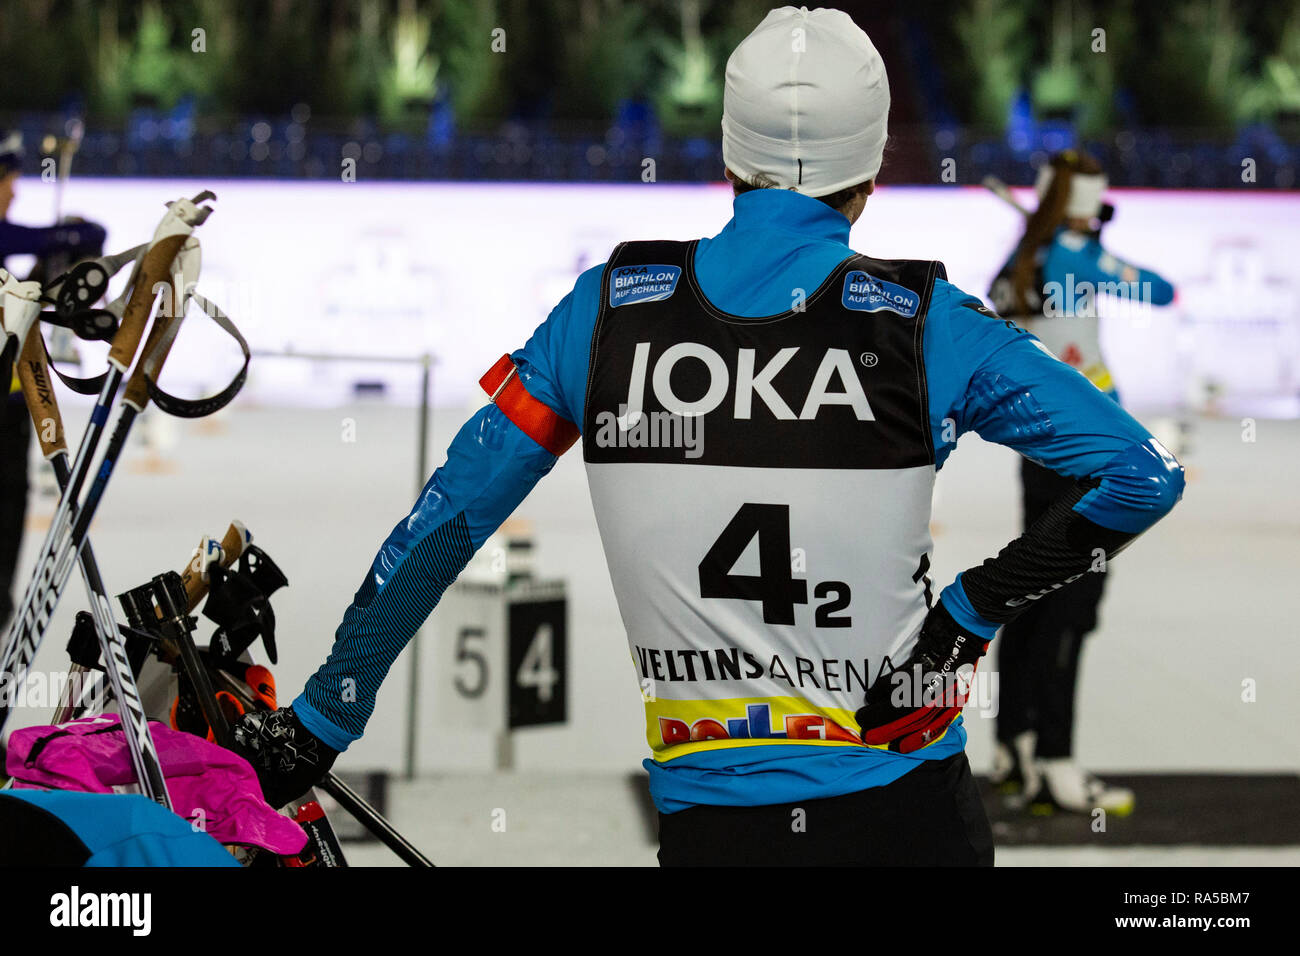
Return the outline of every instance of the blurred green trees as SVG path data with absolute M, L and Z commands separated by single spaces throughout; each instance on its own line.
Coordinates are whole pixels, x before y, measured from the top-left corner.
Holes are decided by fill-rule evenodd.
M 960 43 L 942 65 L 951 65 L 952 87 L 954 91 L 966 91 L 967 98 L 958 104 L 958 111 L 970 122 L 990 128 L 1001 128 L 1005 123 L 1013 100 L 1022 83 L 1032 52 L 1032 41 L 1025 28 L 1028 5 L 1018 0 L 970 0 L 954 10 L 952 19 L 939 21 L 954 24 Z
M 1071 116 L 1085 134 L 1096 134 L 1133 121 L 1152 126 L 1229 130 L 1242 123 L 1295 117 L 1300 106 L 1300 5 L 1266 0 L 1169 0 L 1159 3 L 1136 3 L 1126 0 L 934 0 L 926 6 L 925 24 L 932 32 L 947 95 L 959 121 L 990 130 L 1005 130 L 1014 100 L 1026 92 L 1036 117 Z
M 3 0 L 0 5 L 0 111 L 50 110 L 77 93 L 97 118 L 118 118 L 137 105 L 169 107 L 189 95 L 203 114 L 281 113 L 304 101 L 317 117 L 375 116 L 387 124 L 422 121 L 433 101 L 447 102 L 461 125 L 485 127 L 515 116 L 603 124 L 631 97 L 652 105 L 666 131 L 680 135 L 715 135 L 721 112 L 723 69 L 729 51 L 776 3 L 760 0 Z M 990 129 L 1004 129 L 1014 100 L 1026 93 L 1037 116 L 1072 116 L 1088 134 L 1131 119 L 1150 125 L 1229 129 L 1239 123 L 1300 118 L 1300 5 L 1259 0 L 1177 0 L 1156 4 L 1114 0 L 880 0 L 871 7 L 871 31 L 891 30 L 890 50 L 913 49 L 906 36 L 927 35 L 934 62 L 890 63 L 891 70 L 935 71 L 954 120 Z

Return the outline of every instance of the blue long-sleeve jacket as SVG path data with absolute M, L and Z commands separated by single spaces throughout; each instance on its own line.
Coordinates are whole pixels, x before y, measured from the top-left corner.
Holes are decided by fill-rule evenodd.
M 1115 399 L 1119 397 L 1102 353 L 1097 299 L 1105 296 L 1112 300 L 1110 309 L 1120 320 L 1127 317 L 1124 312 L 1168 305 L 1174 300 L 1174 285 L 1154 271 L 1123 261 L 1104 248 L 1096 234 L 1080 233 L 1062 225 L 1035 253 L 1035 278 L 1025 297 L 1032 314 L 1020 315 L 1012 289 L 1012 272 L 1019 250 L 1013 251 L 997 275 L 989 294 L 995 308 L 1022 325 L 1044 343 L 1058 357 L 1084 374 L 1092 383 Z
M 1075 371 L 1052 356 L 1032 336 L 989 312 L 978 299 L 939 279 L 934 289 L 924 329 L 923 348 L 936 467 L 940 467 L 967 430 L 1009 447 L 1063 474 L 1098 482 L 1073 509 L 1104 528 L 1136 534 L 1169 511 L 1183 490 L 1180 467 L 1152 451 L 1148 431 Z M 554 464 L 556 458 L 517 428 L 494 404 L 473 415 L 450 444 L 447 461 L 429 480 L 412 512 L 390 532 L 339 627 L 331 654 L 292 705 L 305 725 L 331 747 L 341 750 L 362 734 L 386 671 L 472 555 Z M 695 263 L 697 278 L 707 298 L 732 314 L 758 318 L 788 309 L 792 289 L 814 290 L 848 254 L 850 223 L 843 215 L 814 199 L 786 191 L 756 190 L 736 197 L 733 218 L 716 237 L 699 241 Z M 960 725 L 934 745 L 910 756 L 857 748 L 783 754 L 785 747 L 771 747 L 765 773 L 730 774 L 725 751 L 691 755 L 652 767 L 652 790 L 661 809 L 672 811 L 696 803 L 770 803 L 824 796 L 891 782 L 923 759 L 945 758 L 965 746 Z M 513 358 L 527 392 L 569 421 L 581 425 L 603 265 L 582 272 L 573 288 Z M 999 625 L 977 614 L 959 579 L 943 590 L 941 599 L 962 626 L 991 639 Z M 749 788 L 750 798 L 736 799 L 735 791 Z
M 86 222 L 66 223 L 45 227 L 35 227 L 23 226 L 0 218 L 0 265 L 11 255 L 34 255 L 39 257 L 64 249 L 74 252 L 82 250 L 94 250 L 102 246 L 106 233 L 98 224 Z

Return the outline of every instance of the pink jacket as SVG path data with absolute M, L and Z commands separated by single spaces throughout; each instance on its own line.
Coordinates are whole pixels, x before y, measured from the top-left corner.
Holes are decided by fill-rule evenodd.
M 174 811 L 222 843 L 258 846 L 281 855 L 297 854 L 308 841 L 304 829 L 266 804 L 253 768 L 243 757 L 199 737 L 170 729 L 159 722 L 150 722 L 150 730 L 161 762 Z M 107 714 L 51 725 L 15 729 L 9 741 L 6 769 L 16 788 L 63 790 L 97 793 L 140 793 L 118 714 Z

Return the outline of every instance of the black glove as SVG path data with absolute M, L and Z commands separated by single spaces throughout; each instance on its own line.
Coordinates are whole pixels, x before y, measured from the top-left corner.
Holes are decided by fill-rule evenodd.
M 233 750 L 248 760 L 256 771 L 266 803 L 278 809 L 305 793 L 329 771 L 339 753 L 327 746 L 303 726 L 289 706 L 270 712 L 248 712 L 232 728 Z
M 896 670 L 878 677 L 867 691 L 865 706 L 855 713 L 865 743 L 872 746 L 887 746 L 890 751 L 909 753 L 936 741 L 959 714 L 969 697 L 978 660 L 987 650 L 988 640 L 961 629 L 940 600 L 927 615 L 912 655 Z

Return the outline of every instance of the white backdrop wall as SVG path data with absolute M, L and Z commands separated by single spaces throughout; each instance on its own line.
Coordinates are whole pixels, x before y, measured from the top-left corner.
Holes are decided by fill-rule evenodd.
M 201 290 L 226 308 L 256 348 L 391 355 L 438 354 L 437 402 L 459 406 L 471 397 L 478 376 L 503 352 L 519 346 L 568 290 L 580 270 L 603 261 L 618 241 L 630 238 L 689 238 L 716 234 L 729 216 L 730 192 L 724 185 L 595 185 L 102 180 L 82 179 L 69 184 L 64 208 L 106 223 L 113 252 L 148 237 L 167 199 L 209 186 L 218 194 L 217 211 L 199 232 L 205 246 Z M 1111 191 L 1118 215 L 1105 231 L 1105 243 L 1116 255 L 1161 272 L 1179 288 L 1175 305 L 1137 317 L 1114 318 L 1103 326 L 1107 353 L 1129 405 L 1145 407 L 1198 404 L 1206 385 L 1255 414 L 1295 415 L 1300 380 L 1300 286 L 1293 260 L 1300 243 L 1300 193 Z M 939 258 L 957 286 L 981 296 L 1020 234 L 1021 216 L 980 187 L 884 187 L 874 195 L 851 237 L 855 248 L 880 257 Z M 315 367 L 299 363 L 263 362 L 253 372 L 249 393 L 279 403 L 314 405 L 338 402 L 358 379 L 389 381 L 395 398 L 410 400 L 414 379 L 389 366 Z M 186 335 L 170 359 L 167 381 L 176 388 L 212 386 L 235 361 L 219 333 L 206 327 Z M 11 217 L 16 222 L 48 221 L 50 185 L 25 181 Z
M 259 348 L 411 354 L 434 348 L 443 360 L 435 397 L 449 409 L 436 417 L 431 462 L 436 465 L 483 368 L 523 341 L 584 266 L 599 262 L 620 238 L 713 235 L 728 216 L 728 193 L 721 187 L 597 187 L 148 182 L 81 180 L 70 185 L 66 207 L 106 221 L 113 250 L 147 237 L 168 198 L 214 187 L 218 211 L 204 227 L 204 291 L 230 310 Z M 1089 641 L 1080 689 L 1079 754 L 1094 767 L 1273 769 L 1295 766 L 1300 708 L 1292 689 L 1300 674 L 1287 589 L 1300 573 L 1300 422 L 1263 422 L 1247 442 L 1236 419 L 1200 420 L 1188 454 L 1189 490 L 1175 515 L 1123 555 L 1109 584 L 1100 632 Z M 339 407 L 354 379 L 392 375 L 408 390 L 414 381 L 385 367 L 260 362 L 246 396 L 213 421 L 141 428 L 152 444 L 134 442 L 93 529 L 111 594 L 180 563 L 200 532 L 219 533 L 231 516 L 245 520 L 292 582 L 276 599 L 281 635 L 280 689 L 290 699 L 326 654 L 341 615 L 380 542 L 413 500 L 413 410 L 371 400 Z M 1153 405 L 1176 399 L 1187 354 L 1223 370 L 1239 369 L 1237 393 L 1256 398 L 1282 392 L 1296 356 L 1286 337 L 1297 317 L 1293 256 L 1300 237 L 1300 196 L 1116 193 L 1119 214 L 1106 236 L 1116 252 L 1166 272 L 1181 287 L 1174 325 L 1111 328 L 1112 360 L 1124 391 Z M 519 734 L 518 763 L 524 769 L 632 769 L 646 753 L 639 695 L 596 532 L 580 458 L 569 453 L 519 509 L 537 532 L 539 573 L 570 582 L 570 724 Z M 979 293 L 1017 236 L 1017 215 L 980 189 L 882 189 L 853 233 L 855 246 L 876 255 L 941 257 L 956 284 Z M 970 436 L 940 475 L 935 514 L 935 583 L 995 552 L 1019 530 L 1015 455 Z M 419 705 L 421 769 L 482 766 L 491 762 L 491 739 L 436 722 L 429 648 Z M 392 672 L 367 735 L 344 759 L 354 767 L 401 766 L 408 656 Z M 177 348 L 167 385 L 214 388 L 236 364 L 230 344 L 201 332 L 198 318 Z M 67 666 L 63 645 L 82 596 L 74 582 L 37 663 L 49 671 Z M 35 493 L 23 561 L 28 573 L 54 501 Z M 39 223 L 51 197 L 39 183 L 25 183 L 14 220 Z M 990 759 L 993 720 L 970 717 L 972 760 L 981 767 Z M 87 409 L 68 397 L 69 428 L 78 434 Z M 435 611 L 425 641 L 444 640 Z M 44 722 L 49 714 L 32 712 L 18 724 Z

